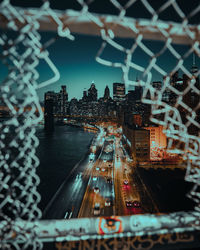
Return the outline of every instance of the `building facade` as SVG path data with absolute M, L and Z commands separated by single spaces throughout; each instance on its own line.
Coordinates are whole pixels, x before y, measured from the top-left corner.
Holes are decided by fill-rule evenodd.
M 123 132 L 123 136 L 125 140 L 131 151 L 132 156 L 135 162 L 136 161 L 149 161 L 150 159 L 150 133 L 149 131 L 142 128 L 137 128 L 137 129 L 127 125 L 123 125 L 125 126 L 122 126 Z
M 121 102 L 125 101 L 125 84 L 123 83 L 113 83 L 113 100 L 116 102 Z
M 91 102 L 97 102 L 97 90 L 95 86 L 94 81 L 91 85 L 91 86 L 88 90 L 88 101 Z

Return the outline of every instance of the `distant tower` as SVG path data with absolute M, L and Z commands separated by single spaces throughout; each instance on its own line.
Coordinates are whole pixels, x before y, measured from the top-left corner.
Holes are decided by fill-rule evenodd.
M 84 88 L 82 100 L 85 102 L 87 102 L 88 98 L 87 94 L 87 90 L 85 89 Z
M 97 101 L 97 90 L 95 86 L 94 81 L 93 81 L 90 88 L 88 90 L 88 101 L 93 101 L 91 102 L 96 101 Z
M 110 91 L 108 87 L 107 85 L 104 91 L 104 100 L 108 100 L 110 97 Z
M 59 112 L 60 114 L 65 115 L 67 112 L 68 96 L 68 94 L 66 90 L 66 85 L 62 85 L 61 88 L 60 93 L 58 95 L 58 100 Z
M 68 94 L 66 90 L 66 85 L 62 85 L 61 88 L 61 92 L 63 95 L 63 99 L 66 101 L 68 101 Z
M 54 131 L 54 106 L 55 102 L 54 102 L 55 97 L 55 93 L 53 92 L 47 92 L 46 94 L 45 92 L 44 109 L 44 115 L 45 127 L 44 127 L 46 132 L 50 133 Z

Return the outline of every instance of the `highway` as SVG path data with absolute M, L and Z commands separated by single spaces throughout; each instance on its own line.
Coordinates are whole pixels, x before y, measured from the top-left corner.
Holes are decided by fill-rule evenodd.
M 78 216 L 79 218 L 86 217 L 102 216 L 121 215 L 127 215 L 143 213 L 149 210 L 147 208 L 143 209 L 141 206 L 141 202 L 140 191 L 137 185 L 137 181 L 135 184 L 132 177 L 134 173 L 134 169 L 132 161 L 126 153 L 123 148 L 121 141 L 121 135 L 120 133 L 115 136 L 111 138 L 110 134 L 108 131 L 104 139 L 104 146 L 101 153 L 99 157 L 93 166 L 90 172 L 90 177 L 82 203 L 80 209 Z M 139 206 L 136 207 L 135 208 L 134 204 Z
M 113 127 L 110 132 L 109 129 L 101 127 L 98 135 L 97 135 L 90 148 L 90 153 L 78 164 L 49 204 L 44 213 L 44 218 L 52 219 L 63 218 L 65 219 L 102 216 L 123 215 L 127 215 L 143 213 L 149 213 L 148 206 L 144 207 L 143 204 L 149 204 L 142 201 L 141 192 L 143 196 L 145 189 L 145 195 L 149 196 L 150 195 L 141 182 L 140 178 L 133 178 L 136 173 L 134 164 L 124 149 L 121 140 L 121 136 L 120 132 L 113 134 Z M 154 206 L 153 210 L 159 212 L 151 197 L 149 198 Z

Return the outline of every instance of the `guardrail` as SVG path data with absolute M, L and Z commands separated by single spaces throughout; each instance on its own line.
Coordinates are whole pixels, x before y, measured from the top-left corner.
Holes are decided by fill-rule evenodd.
M 11 242 L 19 244 L 23 242 L 23 238 L 20 237 L 21 234 L 28 235 L 33 231 L 38 240 L 43 242 L 64 241 L 70 241 L 105 238 L 139 236 L 152 235 L 159 234 L 159 235 L 172 233 L 193 232 L 200 230 L 199 214 L 196 212 L 190 212 L 188 213 L 182 212 L 166 214 L 147 214 L 127 216 L 116 216 L 92 218 L 85 218 L 62 220 L 41 220 L 32 222 L 28 222 L 23 220 L 18 220 L 13 223 L 12 227 L 7 228 L 7 238 L 1 239 L 2 243 Z M 5 229 L 6 222 L 2 221 L 0 225 L 0 231 L 4 231 Z

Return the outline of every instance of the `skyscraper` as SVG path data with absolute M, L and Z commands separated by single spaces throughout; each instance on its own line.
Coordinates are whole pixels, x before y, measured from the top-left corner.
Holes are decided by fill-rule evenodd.
M 121 83 L 113 83 L 113 100 L 117 102 L 121 102 L 125 100 L 125 84 Z
M 57 104 L 57 93 L 56 93 L 53 91 L 48 91 L 47 93 L 46 91 L 44 98 L 45 104 L 45 106 L 47 102 L 48 104 L 46 105 L 52 105 L 52 114 L 56 114 L 57 112 L 57 107 L 58 109 Z M 49 104 L 50 103 L 52 104 Z
M 110 98 L 110 91 L 108 87 L 107 85 L 104 91 L 104 100 L 109 100 Z
M 54 98 L 53 92 L 49 92 L 45 94 L 44 111 L 45 130 L 48 132 L 53 132 L 54 128 L 54 101 L 53 96 Z
M 92 82 L 91 86 L 88 90 L 88 101 L 92 102 L 97 101 L 97 90 L 95 86 L 94 82 Z
M 67 114 L 67 110 L 68 98 L 68 94 L 66 90 L 66 85 L 62 85 L 61 88 L 60 93 L 58 95 L 58 105 L 60 113 L 60 114 L 65 115 L 63 114 Z
M 87 90 L 84 89 L 83 94 L 82 100 L 83 102 L 87 102 L 88 98 L 87 94 Z

